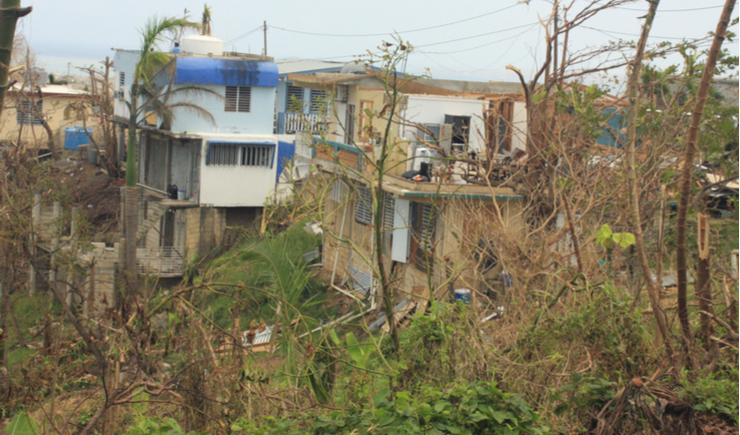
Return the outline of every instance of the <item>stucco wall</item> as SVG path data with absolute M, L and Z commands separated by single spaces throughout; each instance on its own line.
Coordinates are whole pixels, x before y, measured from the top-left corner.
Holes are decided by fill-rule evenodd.
M 67 111 L 68 117 L 65 118 L 65 108 L 79 100 L 80 96 L 47 95 L 43 97 L 42 109 L 48 123 L 54 134 L 58 150 L 62 150 L 64 145 L 64 128 L 76 126 L 83 127 L 83 121 L 77 117 L 74 111 Z M 0 141 L 10 140 L 17 141 L 20 127 L 17 121 L 17 112 L 15 106 L 15 93 L 8 93 L 5 102 L 5 108 L 0 119 Z M 21 134 L 21 141 L 25 142 L 31 147 L 47 147 L 47 133 L 42 125 L 32 125 L 24 124 Z M 86 125 L 95 131 L 98 124 L 98 117 L 88 116 L 86 120 Z M 38 95 L 34 95 L 31 99 L 36 100 Z
M 482 117 L 484 109 L 484 101 L 447 97 L 440 97 L 409 95 L 407 108 L 402 112 L 402 116 L 411 123 L 432 124 L 445 124 L 445 115 L 470 116 L 469 149 L 479 152 L 485 149 L 485 127 Z M 409 139 L 415 139 L 411 133 L 414 129 L 404 129 L 401 135 Z
M 263 206 L 266 199 L 275 189 L 278 163 L 274 157 L 272 167 L 222 166 L 206 165 L 209 140 L 218 140 L 240 142 L 272 142 L 276 144 L 275 152 L 277 152 L 277 142 L 273 136 L 231 135 L 205 135 L 201 146 L 200 175 L 201 184 L 200 197 L 201 206 L 230 207 L 254 207 Z
M 206 93 L 194 94 L 184 94 L 180 97 L 171 99 L 171 103 L 186 102 L 194 104 L 209 112 L 215 118 L 215 125 L 194 111 L 182 108 L 174 110 L 174 118 L 170 131 L 177 133 L 207 133 L 230 134 L 271 134 L 273 130 L 275 108 L 276 88 L 268 87 L 251 87 L 250 113 L 236 112 L 226 112 L 224 99 Z M 200 85 L 224 97 L 225 95 L 225 86 L 209 85 Z

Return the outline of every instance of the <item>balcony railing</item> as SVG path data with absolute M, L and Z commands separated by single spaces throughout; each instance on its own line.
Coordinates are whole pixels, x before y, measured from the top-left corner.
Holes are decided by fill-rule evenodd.
M 303 113 L 287 112 L 280 114 L 283 122 L 282 123 L 282 129 L 281 133 L 288 134 L 304 132 L 308 132 L 313 135 L 319 135 L 324 128 L 325 130 L 325 117 L 317 113 Z

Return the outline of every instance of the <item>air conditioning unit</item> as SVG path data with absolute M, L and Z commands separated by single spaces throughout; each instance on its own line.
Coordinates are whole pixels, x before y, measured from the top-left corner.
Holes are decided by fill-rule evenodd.
M 334 99 L 337 102 L 345 103 L 347 102 L 349 97 L 349 93 L 348 86 L 346 85 L 340 85 L 335 88 Z

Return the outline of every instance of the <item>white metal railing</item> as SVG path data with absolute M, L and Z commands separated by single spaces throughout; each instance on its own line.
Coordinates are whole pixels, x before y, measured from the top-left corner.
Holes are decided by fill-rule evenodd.
M 184 261 L 179 250 L 171 246 L 164 247 L 155 247 L 137 248 L 137 270 L 139 274 L 147 274 L 163 276 L 163 275 L 174 276 L 181 276 L 184 268 Z
M 323 123 L 326 118 L 317 113 L 300 114 L 293 112 L 286 112 L 285 117 L 284 132 L 309 132 L 316 135 L 321 134 L 321 129 L 325 128 Z

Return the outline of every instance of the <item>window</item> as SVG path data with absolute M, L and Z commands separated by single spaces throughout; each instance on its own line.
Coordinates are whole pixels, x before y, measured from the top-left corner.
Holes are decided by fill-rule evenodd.
M 394 228 L 395 200 L 390 194 L 384 192 L 383 201 L 383 226 L 386 231 L 390 230 Z
M 245 86 L 226 86 L 225 95 L 225 112 L 238 112 L 249 113 L 251 105 L 251 87 Z
M 32 103 L 29 101 L 20 101 L 20 104 L 17 108 L 17 123 L 20 125 L 42 125 L 41 119 L 36 116 L 33 112 L 32 107 Z M 36 109 L 39 114 L 43 113 L 43 100 L 37 100 L 35 104 L 36 104 Z
M 288 111 L 292 111 L 303 112 L 303 102 L 304 88 L 291 85 L 287 85 L 287 97 L 286 106 Z
M 331 194 L 331 200 L 337 204 L 345 203 L 347 192 L 347 186 L 342 180 L 336 180 L 332 187 Z
M 230 143 L 229 142 L 210 142 L 208 151 L 206 164 L 210 166 L 237 166 L 260 167 L 272 168 L 273 164 L 274 149 L 274 145 L 264 144 Z
M 372 117 L 367 114 L 373 112 L 373 102 L 368 100 L 362 100 L 360 103 L 360 110 L 358 130 L 359 130 L 358 134 L 360 142 L 367 142 L 372 135 Z
M 354 136 L 355 116 L 355 104 L 347 104 L 346 114 L 344 127 L 345 129 L 344 143 L 350 145 L 353 143 Z
M 367 225 L 371 225 L 373 218 L 372 210 L 373 204 L 372 192 L 369 188 L 363 187 L 358 187 L 357 192 L 355 217 L 357 222 Z
M 434 260 L 430 257 L 433 253 L 435 241 L 435 212 L 433 204 L 412 203 L 413 217 L 412 215 L 413 238 L 412 249 L 414 249 L 413 255 L 414 261 L 417 267 L 425 268 L 428 262 Z
M 125 72 L 120 72 L 119 75 L 119 90 L 123 90 L 125 85 Z
M 313 89 L 311 92 L 310 108 L 312 113 L 318 113 L 324 111 L 326 108 L 328 99 L 328 95 L 326 91 Z

